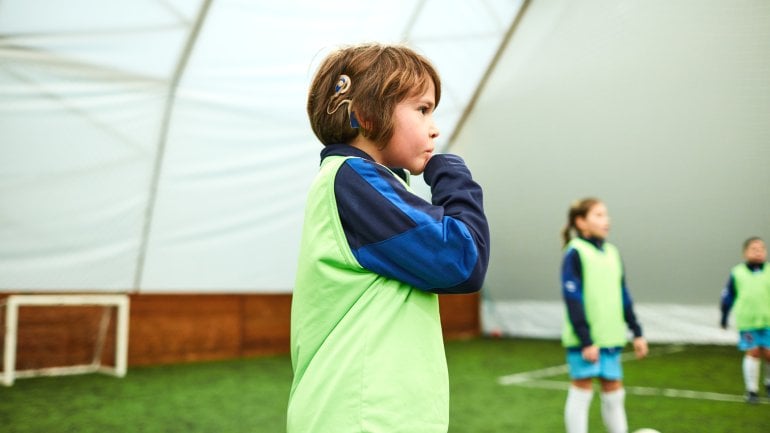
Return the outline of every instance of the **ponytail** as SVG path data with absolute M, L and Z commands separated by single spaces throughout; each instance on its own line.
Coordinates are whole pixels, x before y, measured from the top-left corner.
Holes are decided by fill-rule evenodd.
M 566 246 L 571 240 L 573 231 L 577 233 L 578 230 L 576 226 L 576 222 L 577 218 L 585 218 L 589 211 L 595 204 L 600 203 L 599 199 L 592 197 L 587 197 L 573 202 L 570 206 L 568 213 L 567 223 L 561 231 L 563 242 L 563 246 Z
M 564 226 L 561 232 L 563 243 L 563 247 L 564 247 L 571 241 L 572 237 L 572 231 L 574 227 L 573 223 L 568 222 L 568 224 Z

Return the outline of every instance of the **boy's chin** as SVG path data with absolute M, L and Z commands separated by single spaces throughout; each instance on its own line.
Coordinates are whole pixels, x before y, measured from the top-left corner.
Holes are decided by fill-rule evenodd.
M 413 165 L 415 166 L 409 167 L 404 167 L 404 170 L 410 174 L 411 175 L 419 175 L 423 173 L 425 169 L 425 165 L 424 163 L 421 167 L 417 164 Z
M 422 161 L 422 165 L 417 166 L 410 168 L 406 168 L 407 171 L 412 175 L 420 175 L 424 172 L 427 165 L 430 160 L 430 158 L 429 158 L 424 161 Z

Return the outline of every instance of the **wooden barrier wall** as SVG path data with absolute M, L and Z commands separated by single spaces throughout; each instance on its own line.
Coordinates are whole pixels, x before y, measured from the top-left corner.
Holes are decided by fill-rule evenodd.
M 288 353 L 291 294 L 263 295 L 142 295 L 130 295 L 128 366 L 137 366 L 226 359 L 242 357 Z M 25 306 L 20 308 L 16 370 L 33 369 L 67 365 L 90 364 L 96 352 L 97 338 L 104 311 L 103 307 L 37 307 Z M 480 335 L 479 294 L 464 295 L 440 295 L 442 323 L 446 339 L 468 338 Z M 114 365 L 115 311 L 110 309 L 110 318 L 101 356 L 102 364 Z M 2 308 L 0 323 L 5 328 L 5 309 Z

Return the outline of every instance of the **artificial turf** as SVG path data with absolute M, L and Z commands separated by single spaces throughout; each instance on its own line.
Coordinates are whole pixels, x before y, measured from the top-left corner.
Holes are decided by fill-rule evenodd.
M 20 379 L 11 388 L 0 388 L 0 431 L 10 433 L 107 433 L 197 433 L 284 432 L 286 406 L 291 377 L 291 365 L 288 355 L 213 362 L 130 368 L 127 377 L 120 379 L 98 374 Z M 480 338 L 466 341 L 451 341 L 446 344 L 451 386 L 450 433 L 535 432 L 551 433 L 563 431 L 563 410 L 568 378 L 564 373 L 544 378 L 552 387 L 499 385 L 498 377 L 564 364 L 564 353 L 558 342 L 549 340 Z M 670 346 L 652 346 L 652 356 L 645 360 L 624 362 L 625 382 L 628 389 L 637 388 L 687 390 L 739 397 L 743 392 L 739 352 L 732 346 L 687 346 L 671 352 Z M 630 431 L 647 426 L 665 433 L 701 432 L 714 433 L 764 433 L 770 431 L 770 404 L 749 405 L 740 401 L 715 401 L 698 398 L 676 398 L 663 395 L 639 395 L 629 391 L 626 400 Z M 590 414 L 591 431 L 603 431 L 598 399 L 595 395 Z

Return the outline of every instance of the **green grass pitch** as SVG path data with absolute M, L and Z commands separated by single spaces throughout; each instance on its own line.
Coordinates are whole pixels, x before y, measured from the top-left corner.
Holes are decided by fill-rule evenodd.
M 20 379 L 10 388 L 0 388 L 0 430 L 9 433 L 107 432 L 116 433 L 224 433 L 283 433 L 291 370 L 288 355 L 180 365 L 130 368 L 127 377 L 120 379 L 98 374 L 88 375 Z M 563 432 L 563 408 L 569 379 L 563 369 L 564 352 L 557 341 L 526 339 L 479 339 L 446 342 L 451 391 L 450 433 L 544 432 Z M 630 431 L 645 427 L 655 428 L 663 433 L 701 432 L 714 433 L 757 433 L 770 431 L 770 399 L 763 395 L 763 404 L 749 405 L 742 401 L 741 353 L 733 346 L 683 346 L 651 345 L 651 357 L 640 361 L 629 358 L 624 364 L 627 409 Z M 598 399 L 595 395 L 590 414 L 591 431 L 603 432 Z

